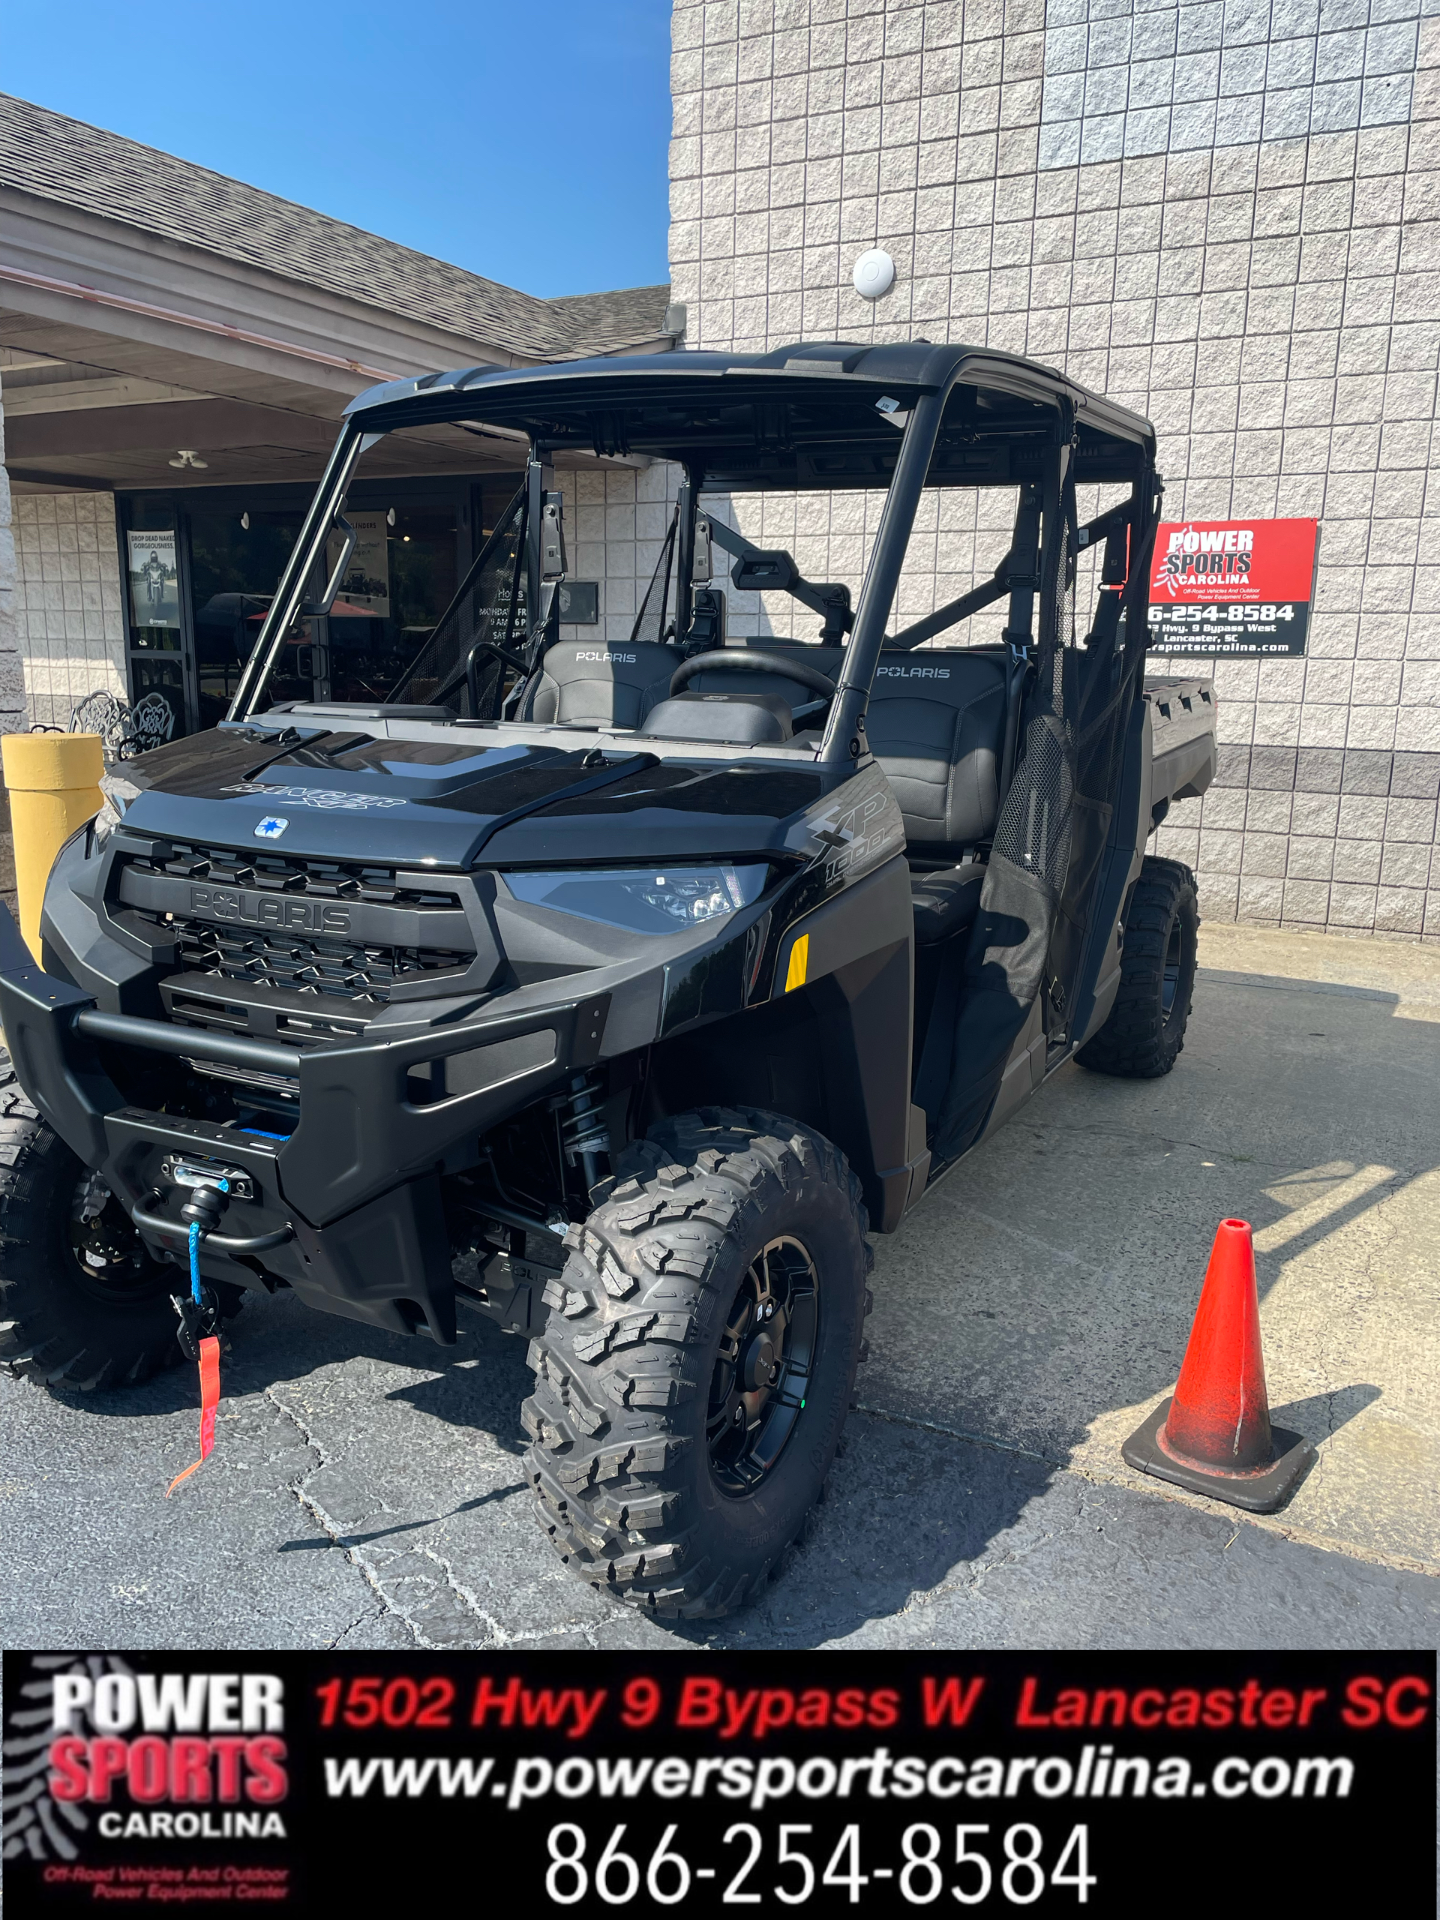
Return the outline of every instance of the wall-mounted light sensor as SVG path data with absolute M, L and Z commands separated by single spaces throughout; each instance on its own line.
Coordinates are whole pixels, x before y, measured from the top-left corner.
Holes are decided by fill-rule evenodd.
M 242 529 L 248 532 L 250 528 L 250 517 L 247 509 L 240 515 L 240 522 Z
M 392 528 L 396 525 L 396 513 L 393 507 L 387 511 L 386 518 L 388 526 Z
M 888 253 L 880 249 L 866 250 L 856 261 L 853 270 L 853 284 L 857 293 L 869 302 L 877 301 L 889 293 L 894 286 L 896 275 L 895 263 Z

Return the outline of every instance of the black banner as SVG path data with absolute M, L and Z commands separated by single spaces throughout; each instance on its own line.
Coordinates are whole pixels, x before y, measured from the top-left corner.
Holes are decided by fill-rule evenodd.
M 1110 1915 L 1294 1911 L 1308 1899 L 1328 1913 L 1342 1884 L 1368 1884 L 1388 1914 L 1428 1912 L 1434 1888 L 1436 1659 L 1433 1653 L 947 1654 L 475 1654 L 5 1654 L 4 1895 L 12 1917 L 121 1908 L 371 1913 L 451 1888 L 480 1910 L 498 1900 L 524 1914 L 903 1911 L 924 1907 Z

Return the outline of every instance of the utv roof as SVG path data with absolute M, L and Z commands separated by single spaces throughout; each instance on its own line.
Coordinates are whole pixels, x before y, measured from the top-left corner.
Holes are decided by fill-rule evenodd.
M 921 394 L 954 385 L 929 477 L 933 485 L 999 485 L 1039 474 L 1043 448 L 1053 443 L 1057 405 L 1066 399 L 1075 410 L 1078 439 L 1077 478 L 1094 482 L 1133 480 L 1154 457 L 1155 435 L 1148 420 L 1076 383 L 1054 368 L 994 349 L 917 342 L 882 345 L 804 342 L 763 354 L 692 352 L 587 359 L 529 369 L 501 370 L 481 366 L 389 382 L 357 396 L 346 412 L 365 433 L 454 421 L 521 432 L 548 454 L 643 455 L 684 464 L 710 489 L 884 487 L 893 469 L 907 412 Z

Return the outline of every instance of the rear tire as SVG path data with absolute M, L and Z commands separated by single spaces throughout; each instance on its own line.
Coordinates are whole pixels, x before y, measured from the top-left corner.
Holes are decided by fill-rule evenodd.
M 117 1199 L 102 1189 L 93 1195 L 100 1211 L 83 1218 L 90 1178 L 74 1151 L 39 1117 L 19 1086 L 6 1054 L 0 1051 L 0 1362 L 13 1374 L 46 1384 L 85 1389 L 131 1386 L 182 1360 L 170 1290 L 179 1284 L 177 1271 L 152 1260 Z
M 1121 956 L 1122 982 L 1107 1021 L 1074 1057 L 1089 1069 L 1122 1077 L 1152 1078 L 1169 1073 L 1183 1048 L 1197 966 L 1199 918 L 1195 876 L 1181 863 L 1151 856 L 1145 859 L 1125 916 Z
M 753 1596 L 806 1532 L 836 1451 L 861 1357 L 872 1258 L 858 1182 L 833 1144 L 788 1119 L 748 1110 L 704 1109 L 665 1123 L 630 1151 L 618 1182 L 585 1224 L 566 1236 L 572 1250 L 561 1280 L 547 1286 L 548 1323 L 529 1348 L 537 1385 L 522 1414 L 531 1441 L 525 1465 L 543 1527 L 571 1569 L 597 1589 L 661 1617 L 697 1619 L 722 1616 Z

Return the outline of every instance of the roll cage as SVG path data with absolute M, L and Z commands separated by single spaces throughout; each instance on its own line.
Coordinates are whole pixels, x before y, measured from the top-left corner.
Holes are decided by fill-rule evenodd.
M 232 722 L 255 712 L 286 636 L 302 613 L 325 610 L 339 585 L 354 541 L 342 508 L 360 454 L 390 430 L 447 423 L 523 434 L 530 451 L 523 484 L 434 631 L 440 632 L 486 566 L 510 569 L 508 630 L 486 636 L 441 679 L 435 698 L 468 677 L 474 694 L 477 654 L 486 653 L 520 671 L 532 669 L 555 627 L 556 592 L 566 569 L 552 470 L 557 455 L 642 456 L 679 465 L 685 475 L 663 556 L 666 594 L 673 567 L 676 635 L 683 646 L 692 635 L 696 541 L 708 537 L 736 558 L 736 584 L 783 589 L 824 616 L 824 639 L 848 639 L 819 754 L 821 761 L 852 761 L 864 751 L 866 709 L 882 650 L 912 648 L 1008 595 L 1006 641 L 1017 656 L 1031 643 L 1037 597 L 1063 589 L 1077 550 L 1104 540 L 1101 606 L 1086 644 L 1114 643 L 1124 605 L 1133 602 L 1132 631 L 1144 630 L 1144 578 L 1159 508 L 1154 433 L 1148 421 L 1042 365 L 995 350 L 918 342 L 874 347 L 806 342 L 761 355 L 694 353 L 580 361 L 537 369 L 472 368 L 387 382 L 353 400 L 230 708 Z M 857 603 L 851 610 L 847 589 L 805 581 L 788 554 L 767 553 L 702 513 L 705 493 L 884 489 L 884 505 Z M 923 488 L 1016 486 L 1018 503 L 1011 548 L 991 579 L 892 636 L 885 630 Z M 1129 498 L 1082 527 L 1076 523 L 1075 489 L 1085 483 L 1129 485 Z M 308 598 L 333 531 L 342 534 L 342 553 L 316 606 Z M 524 631 L 517 630 L 523 588 Z

